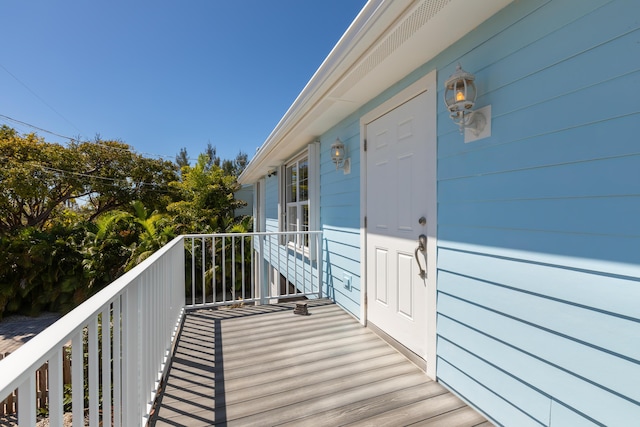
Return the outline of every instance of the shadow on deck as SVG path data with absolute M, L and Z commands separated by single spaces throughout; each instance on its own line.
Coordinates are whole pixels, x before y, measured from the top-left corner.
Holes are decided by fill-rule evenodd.
M 418 368 L 337 306 L 327 301 L 309 301 L 309 316 L 293 315 L 293 303 L 222 310 L 200 310 L 187 313 L 167 378 L 150 424 L 154 426 L 201 426 L 218 425 L 259 426 L 334 426 L 341 425 L 384 426 L 424 425 L 435 426 L 490 426 L 486 420 L 439 384 L 431 380 Z

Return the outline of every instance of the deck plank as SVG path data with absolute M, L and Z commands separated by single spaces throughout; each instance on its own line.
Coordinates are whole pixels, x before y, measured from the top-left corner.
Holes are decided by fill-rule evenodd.
M 337 306 L 326 301 L 309 301 L 309 316 L 297 316 L 292 313 L 293 303 L 223 310 L 201 310 L 187 313 L 166 380 L 150 424 L 156 426 L 254 425 L 327 426 L 342 425 L 365 426 L 421 425 L 474 426 L 487 421 L 439 384 L 431 380 L 417 367 Z

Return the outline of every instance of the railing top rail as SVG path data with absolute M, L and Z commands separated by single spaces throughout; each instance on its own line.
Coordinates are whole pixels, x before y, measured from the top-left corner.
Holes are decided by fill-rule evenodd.
M 103 289 L 23 345 L 0 363 L 0 402 L 22 383 L 29 372 L 38 368 L 53 355 L 55 351 L 67 342 L 81 328 L 85 326 L 90 318 L 96 315 L 103 309 L 105 305 L 110 303 L 118 296 L 147 269 L 177 244 L 183 242 L 183 236 L 178 236 L 141 263 Z
M 186 234 L 181 237 L 188 238 L 217 237 L 229 237 L 236 236 L 234 237 L 251 236 L 261 236 L 286 235 L 290 236 L 295 235 L 304 235 L 308 234 L 313 235 L 318 235 L 322 234 L 322 231 L 287 231 L 283 232 L 257 232 L 235 233 L 223 233 L 201 234 Z

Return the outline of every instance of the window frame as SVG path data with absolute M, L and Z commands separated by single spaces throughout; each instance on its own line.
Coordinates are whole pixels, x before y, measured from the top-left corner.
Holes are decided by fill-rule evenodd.
M 288 161 L 281 165 L 279 174 L 280 180 L 280 231 L 284 232 L 291 231 L 319 231 L 319 207 L 320 203 L 319 190 L 319 140 L 308 144 L 306 149 L 291 157 Z M 288 201 L 289 168 L 294 164 L 298 165 L 306 160 L 307 170 L 306 180 L 307 188 L 307 199 L 302 201 L 297 197 L 295 202 Z M 314 239 L 307 235 L 306 242 L 301 242 L 296 239 L 292 242 L 290 237 L 285 235 L 280 241 L 280 245 L 286 245 L 291 249 L 304 254 L 312 259 L 316 258 L 317 250 Z M 296 230 L 290 229 L 289 207 L 296 206 Z M 308 218 L 305 230 L 300 228 L 299 218 L 306 205 Z M 299 181 L 296 187 L 296 194 L 299 195 Z
M 285 174 L 284 181 L 284 231 L 289 232 L 310 231 L 311 222 L 309 208 L 310 204 L 309 180 L 310 182 L 309 169 L 309 157 L 306 151 L 299 154 L 284 165 L 284 170 Z M 298 250 L 308 251 L 308 239 L 296 234 L 297 235 L 285 235 L 285 241 L 287 245 Z M 305 216 L 305 206 L 306 208 L 306 223 L 304 222 Z M 295 224 L 291 221 L 294 216 Z M 306 174 L 300 172 L 304 170 Z M 306 192 L 302 189 L 306 187 Z

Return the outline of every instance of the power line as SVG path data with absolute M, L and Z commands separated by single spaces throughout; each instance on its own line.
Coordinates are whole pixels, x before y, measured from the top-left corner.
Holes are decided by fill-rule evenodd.
M 27 163 L 46 172 L 57 173 L 57 174 L 78 176 L 110 182 L 120 187 L 124 187 L 133 183 L 137 184 L 137 185 L 150 187 L 149 190 L 164 193 L 169 193 L 170 187 L 166 185 L 161 185 L 156 183 L 128 181 L 127 178 L 115 178 L 89 174 L 80 172 L 77 172 L 46 166 L 34 160 L 21 163 L 23 164 Z M 0 156 L 5 159 L 10 159 L 6 156 Z
M 36 126 L 7 116 L 5 115 L 0 114 L 0 117 L 13 122 L 18 123 L 43 132 L 72 141 L 77 141 L 77 139 L 65 136 Z
M 50 105 L 41 97 L 36 93 L 16 76 L 12 73 L 4 66 L 0 63 L 0 67 L 6 71 L 6 72 L 31 93 L 44 104 L 78 131 L 78 132 L 82 133 L 74 124 L 58 111 Z
M 80 142 L 78 138 L 74 138 L 62 135 L 52 131 L 47 130 L 42 128 L 20 120 L 18 120 L 8 116 L 0 114 L 0 118 L 26 126 L 36 130 L 50 134 L 61 138 L 66 139 L 73 143 L 74 142 Z M 147 157 L 158 158 L 163 160 L 168 159 L 175 160 L 176 156 L 164 155 L 157 154 L 145 152 L 137 152 L 137 151 L 124 148 L 110 146 L 105 144 L 101 144 L 101 141 L 97 141 L 97 143 L 106 148 L 116 150 L 133 152 Z M 187 158 L 187 160 L 192 161 L 197 160 L 197 158 Z

